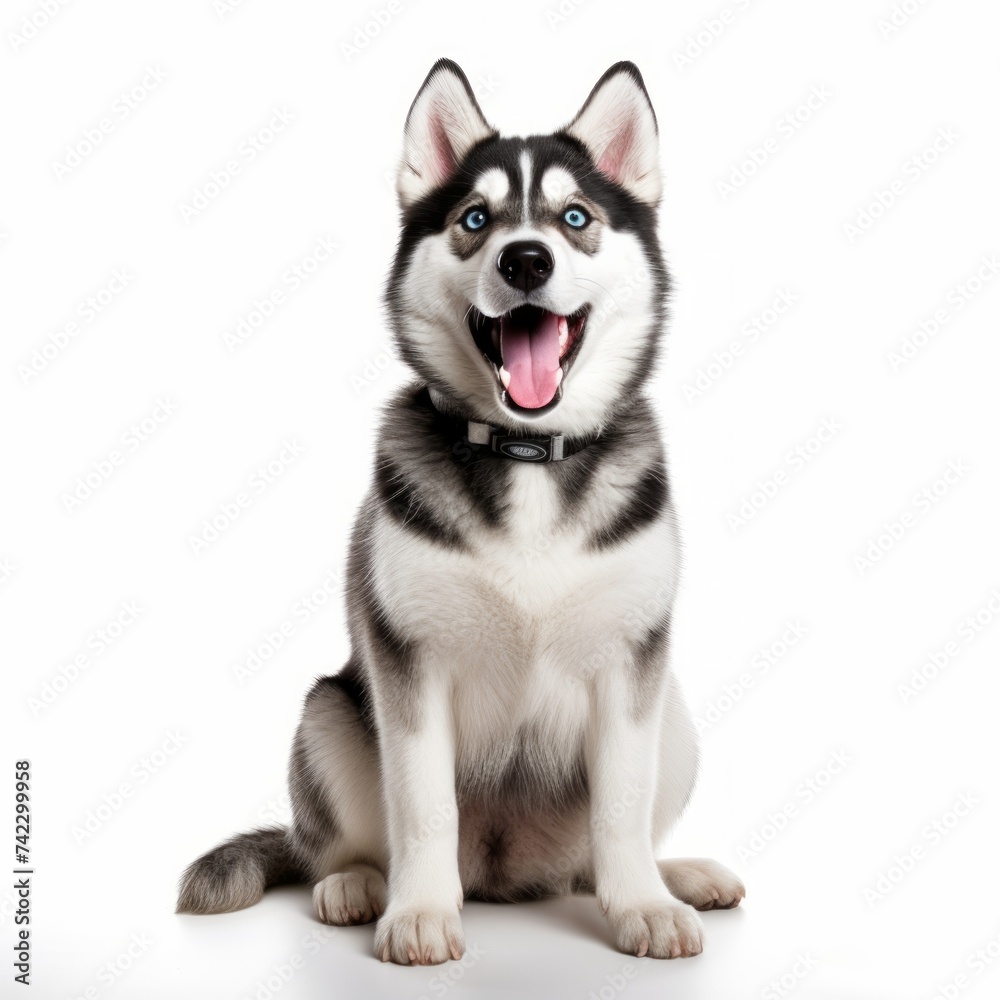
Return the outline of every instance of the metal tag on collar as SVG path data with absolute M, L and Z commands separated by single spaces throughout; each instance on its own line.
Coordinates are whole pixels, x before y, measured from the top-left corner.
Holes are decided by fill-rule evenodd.
M 560 435 L 540 437 L 526 437 L 503 434 L 489 425 L 469 420 L 468 427 L 468 439 L 471 443 L 488 445 L 493 452 L 515 460 L 533 463 L 544 463 L 563 460 L 564 456 L 564 437 Z
M 534 463 L 543 463 L 557 460 L 562 457 L 561 452 L 561 436 L 558 440 L 560 453 L 557 458 L 555 451 L 555 444 L 558 438 L 548 437 L 516 437 L 493 433 L 491 436 L 490 445 L 493 452 L 498 453 L 515 460 Z

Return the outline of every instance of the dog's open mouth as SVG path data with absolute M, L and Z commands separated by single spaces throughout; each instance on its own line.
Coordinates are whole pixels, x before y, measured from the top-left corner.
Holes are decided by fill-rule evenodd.
M 469 314 L 469 326 L 477 346 L 493 367 L 501 388 L 503 401 L 510 407 L 537 411 L 561 398 L 563 380 L 581 346 L 589 307 L 585 306 L 571 315 L 561 316 L 535 306 L 524 305 L 496 318 L 485 316 L 473 307 Z

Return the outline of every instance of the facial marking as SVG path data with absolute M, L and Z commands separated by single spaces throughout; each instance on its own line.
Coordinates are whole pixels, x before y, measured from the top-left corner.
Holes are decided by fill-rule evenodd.
M 554 166 L 547 169 L 541 179 L 541 191 L 544 198 L 552 207 L 557 209 L 566 204 L 572 195 L 577 192 L 578 186 L 574 177 L 562 167 Z
M 545 230 L 555 230 L 573 249 L 588 255 L 594 255 L 600 249 L 602 228 L 609 222 L 600 206 L 583 194 L 576 176 L 561 163 L 540 167 L 533 189 L 531 203 L 532 224 Z M 565 212 L 571 207 L 582 209 L 591 220 L 586 226 L 579 228 L 568 225 L 564 218 Z
M 490 167 L 479 174 L 471 192 L 452 209 L 445 222 L 452 250 L 461 260 L 467 260 L 481 248 L 496 227 L 512 224 L 517 206 L 517 201 L 511 190 L 512 186 L 508 172 L 500 167 Z M 480 207 L 487 213 L 488 221 L 481 230 L 470 231 L 460 224 L 460 220 L 472 209 Z
M 520 167 L 522 178 L 522 222 L 527 225 L 530 221 L 530 202 L 529 195 L 531 184 L 531 178 L 532 164 L 531 157 L 528 151 L 524 150 L 521 154 L 520 159 Z
M 561 165 L 553 165 L 546 168 L 539 178 L 535 189 L 531 208 L 534 225 L 558 233 L 572 249 L 591 256 L 599 251 L 601 243 L 601 232 L 608 221 L 600 206 L 584 195 L 576 178 L 571 172 Z M 565 213 L 571 207 L 582 210 L 591 220 L 583 227 L 570 226 L 565 220 Z
M 476 181 L 475 191 L 482 194 L 489 205 L 494 206 L 506 198 L 510 189 L 510 182 L 506 171 L 498 167 L 493 167 L 483 172 Z

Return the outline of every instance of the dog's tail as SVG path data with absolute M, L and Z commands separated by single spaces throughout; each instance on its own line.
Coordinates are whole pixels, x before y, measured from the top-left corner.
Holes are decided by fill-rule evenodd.
M 182 874 L 176 913 L 210 914 L 233 911 L 250 906 L 259 901 L 265 889 L 275 885 L 306 880 L 306 874 L 295 853 L 288 828 L 281 826 L 274 826 L 236 835 L 195 860 Z

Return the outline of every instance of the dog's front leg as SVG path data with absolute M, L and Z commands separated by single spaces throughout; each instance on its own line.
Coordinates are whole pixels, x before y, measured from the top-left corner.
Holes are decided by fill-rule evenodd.
M 608 664 L 594 679 L 592 687 L 591 720 L 587 740 L 587 763 L 591 802 L 591 837 L 596 893 L 601 910 L 609 919 L 620 950 L 640 956 L 670 958 L 697 955 L 702 949 L 702 924 L 694 909 L 673 896 L 664 883 L 654 857 L 652 822 L 657 772 L 659 730 L 663 723 L 663 687 L 659 696 L 636 690 L 643 683 L 636 675 L 627 653 L 621 663 Z
M 380 686 L 378 716 L 383 791 L 388 825 L 389 863 L 387 908 L 376 923 L 375 954 L 383 960 L 406 964 L 434 964 L 461 958 L 466 948 L 459 913 L 463 895 L 458 869 L 458 816 L 455 787 L 454 728 L 446 680 L 414 663 L 405 679 L 397 677 Z

